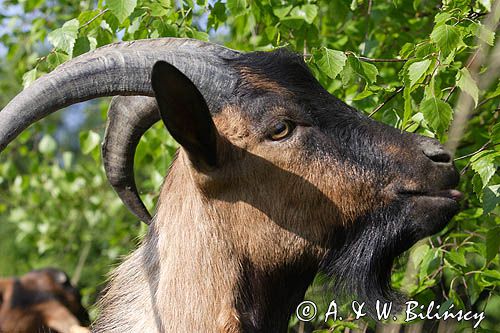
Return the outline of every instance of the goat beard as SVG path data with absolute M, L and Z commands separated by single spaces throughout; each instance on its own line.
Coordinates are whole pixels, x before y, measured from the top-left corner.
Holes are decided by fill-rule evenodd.
M 418 227 L 419 222 L 411 218 L 410 209 L 403 202 L 399 202 L 359 219 L 350 227 L 336 232 L 336 236 L 331 241 L 331 245 L 320 266 L 322 271 L 331 277 L 332 285 L 335 296 L 345 299 L 353 299 L 361 303 L 365 303 L 363 310 L 374 319 L 377 300 L 383 303 L 391 302 L 393 311 L 401 310 L 405 297 L 400 293 L 393 290 L 390 285 L 391 270 L 395 258 L 408 249 L 417 241 L 428 235 L 423 235 Z

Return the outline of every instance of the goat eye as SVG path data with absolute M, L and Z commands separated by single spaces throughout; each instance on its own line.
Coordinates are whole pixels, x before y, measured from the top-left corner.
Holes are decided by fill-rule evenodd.
M 281 140 L 289 136 L 292 132 L 295 127 L 295 124 L 287 120 L 284 120 L 274 125 L 271 131 L 270 138 L 275 141 Z

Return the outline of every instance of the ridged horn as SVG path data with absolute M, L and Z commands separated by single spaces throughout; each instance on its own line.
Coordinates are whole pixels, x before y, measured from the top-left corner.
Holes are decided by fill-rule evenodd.
M 160 120 L 160 116 L 155 98 L 143 96 L 117 96 L 112 99 L 108 112 L 108 118 L 102 152 L 103 159 L 106 175 L 110 183 L 125 205 L 134 215 L 147 224 L 151 223 L 151 216 L 141 199 L 136 186 L 134 174 L 134 157 L 137 146 L 143 134 L 157 122 Z
M 214 44 L 191 39 L 177 38 L 162 38 L 110 44 L 75 58 L 60 66 L 50 73 L 38 79 L 13 99 L 0 113 L 0 152 L 25 129 L 37 121 L 62 108 L 80 102 L 103 96 L 128 95 L 154 96 L 151 84 L 151 69 L 157 61 L 162 60 L 172 64 L 190 78 L 203 95 L 211 111 L 216 110 L 224 103 L 236 84 L 237 79 L 234 73 L 226 64 L 226 60 L 238 57 L 239 52 Z M 123 201 L 132 212 L 143 221 L 148 222 L 152 219 L 138 195 L 133 175 L 133 160 L 136 146 L 143 133 L 154 124 L 153 119 L 159 119 L 159 115 L 153 115 L 152 103 L 156 102 L 151 98 L 132 97 L 133 104 L 145 102 L 140 108 L 130 107 L 116 107 L 117 112 L 132 113 L 124 118 L 110 110 L 110 115 L 114 120 L 109 122 L 104 147 L 106 172 L 111 183 Z M 136 123 L 139 128 L 131 128 L 130 123 Z
M 230 59 L 238 56 L 239 52 L 213 44 L 190 39 L 164 38 L 117 43 L 102 47 L 73 59 L 60 66 L 50 73 L 38 79 L 14 98 L 0 113 L 0 152 L 25 129 L 35 122 L 60 109 L 76 103 L 102 96 L 125 95 L 133 95 L 154 96 L 150 80 L 152 67 L 157 61 L 162 60 L 172 64 L 192 80 L 204 96 L 211 110 L 218 107 L 224 100 L 224 92 L 231 92 L 236 82 L 235 74 L 225 65 L 224 59 Z

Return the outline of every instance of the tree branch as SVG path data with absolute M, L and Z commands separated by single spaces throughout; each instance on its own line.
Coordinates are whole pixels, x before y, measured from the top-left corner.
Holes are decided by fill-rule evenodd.
M 404 87 L 402 86 L 400 87 L 398 87 L 395 92 L 394 92 L 383 102 L 374 109 L 368 116 L 369 117 L 371 117 L 381 109 L 391 100 L 398 94 L 402 91 L 403 91 Z
M 376 63 L 393 62 L 405 62 L 409 60 L 409 59 L 389 58 L 371 58 L 363 56 L 357 56 L 354 52 L 350 51 L 345 51 L 344 54 L 348 56 L 350 55 L 354 56 L 360 60 L 361 61 L 372 63 Z
M 357 58 L 362 61 L 371 63 L 375 63 L 394 62 L 405 62 L 409 60 L 407 59 L 402 59 L 394 58 L 390 59 L 378 58 L 380 59 L 374 58 L 370 58 L 362 56 L 358 56 Z
M 80 26 L 79 29 L 83 28 L 89 25 L 98 18 L 106 13 L 109 9 L 107 8 L 103 10 L 102 10 L 94 17 L 87 22 Z

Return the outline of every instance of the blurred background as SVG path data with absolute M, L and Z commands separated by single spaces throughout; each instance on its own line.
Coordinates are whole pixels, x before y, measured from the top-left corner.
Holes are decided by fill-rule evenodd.
M 369 0 L 340 1 L 296 0 L 289 1 L 273 0 L 98 0 L 0 0 L 0 109 L 25 86 L 65 61 L 95 48 L 115 41 L 172 36 L 208 40 L 241 50 L 268 50 L 284 46 L 302 54 L 316 77 L 331 93 L 374 118 L 400 129 L 438 138 L 442 142 L 448 141 L 448 130 L 457 110 L 456 103 L 462 93 L 472 98 L 473 105 L 456 152 L 456 164 L 463 176 L 459 189 L 465 193 L 462 212 L 438 235 L 422 241 L 398 259 L 393 272 L 393 285 L 423 303 L 436 302 L 478 312 L 485 311 L 486 318 L 477 332 L 500 332 L 500 282 L 499 259 L 500 233 L 500 178 L 498 172 L 500 149 L 500 127 L 498 123 L 500 95 L 498 78 L 486 87 L 478 85 L 480 75 L 488 72 L 488 58 L 476 67 L 474 61 L 479 51 L 488 54 L 498 40 L 498 14 L 489 16 L 496 5 L 493 1 Z M 147 229 L 127 211 L 109 185 L 104 175 L 100 153 L 109 98 L 79 104 L 51 116 L 28 129 L 0 155 L 0 276 L 21 275 L 33 269 L 49 266 L 64 270 L 80 289 L 91 319 L 98 315 L 94 305 L 110 271 L 137 246 Z M 163 179 L 177 145 L 159 123 L 143 138 L 136 154 L 136 176 L 143 200 L 152 212 Z M 322 316 L 308 323 L 300 323 L 294 316 L 290 323 L 290 332 L 371 332 L 397 332 L 407 329 L 398 324 L 377 326 L 372 320 L 354 322 L 351 317 L 325 323 Z M 328 281 L 320 273 L 305 298 L 315 300 L 324 313 L 335 294 L 328 287 Z M 414 332 L 472 332 L 471 323 L 429 322 L 413 325 Z

